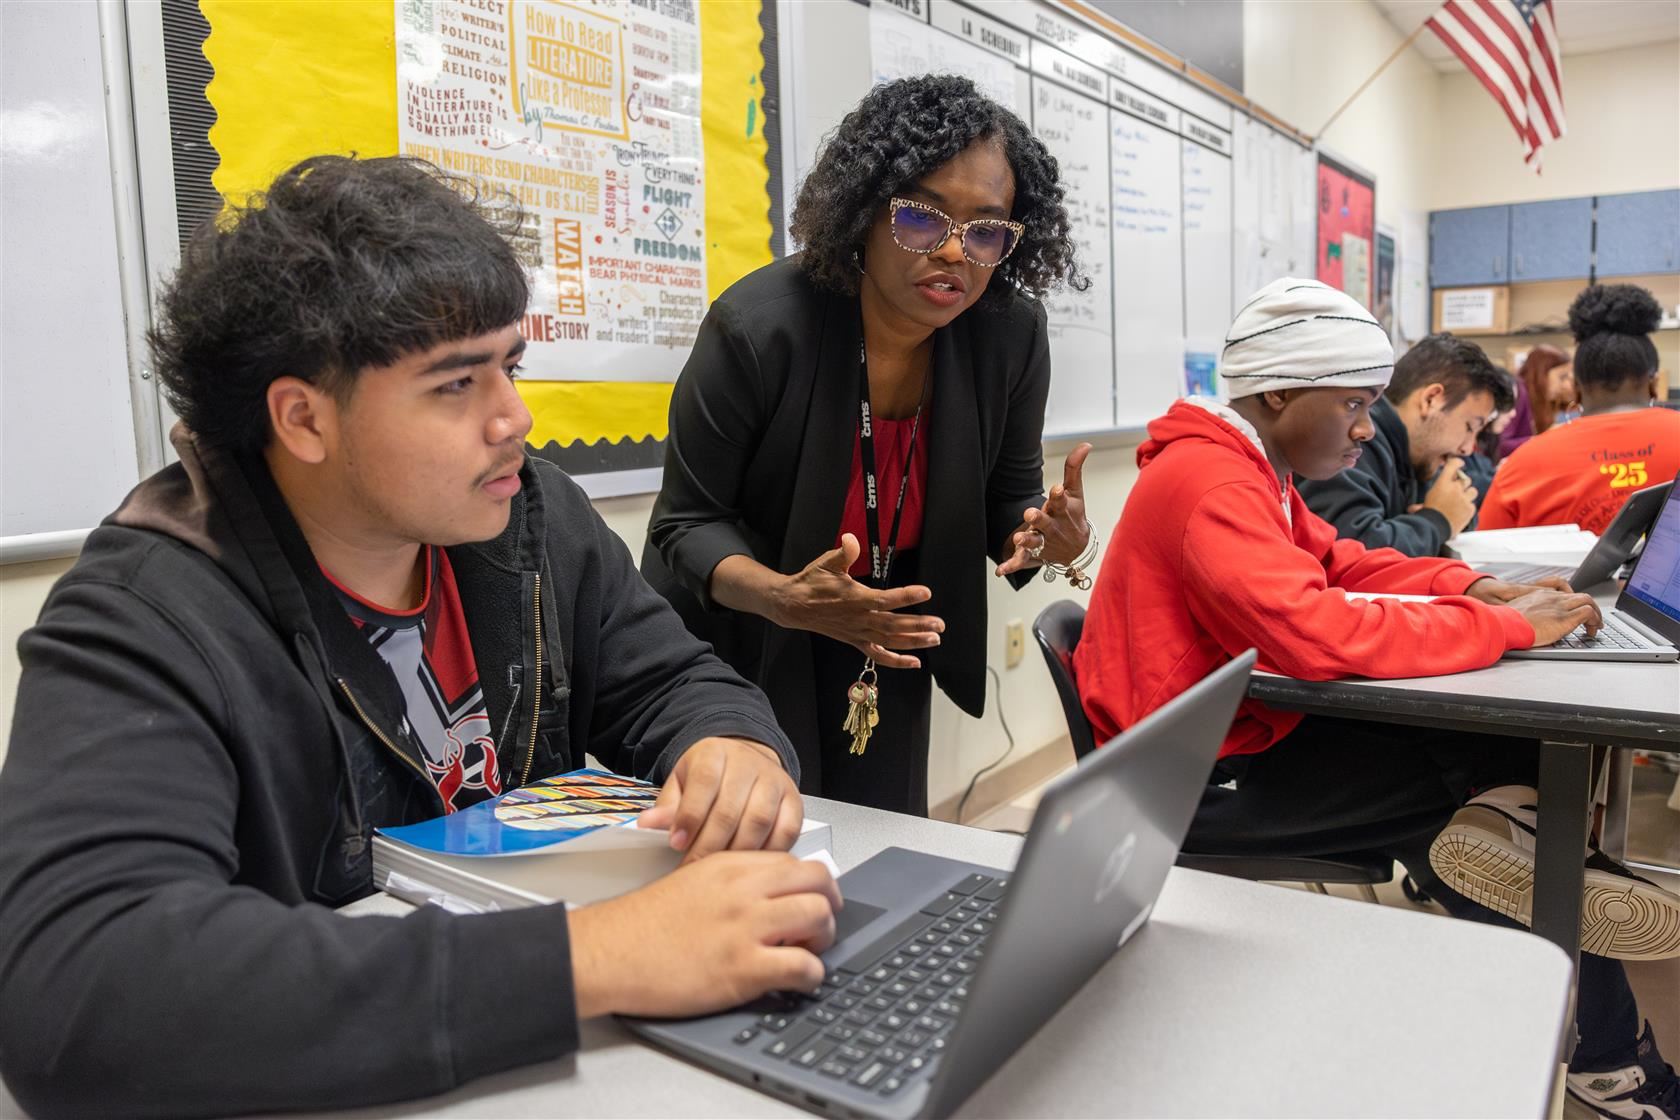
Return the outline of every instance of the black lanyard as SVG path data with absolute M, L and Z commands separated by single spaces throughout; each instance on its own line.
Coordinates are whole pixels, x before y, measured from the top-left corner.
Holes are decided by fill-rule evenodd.
M 889 534 L 882 550 L 879 520 L 878 485 L 876 474 L 869 390 L 866 346 L 860 342 L 860 377 L 859 442 L 864 479 L 865 521 L 871 565 L 871 579 L 879 586 L 886 586 L 897 543 L 921 418 L 932 376 L 931 369 L 926 375 L 903 462 L 903 471 Z

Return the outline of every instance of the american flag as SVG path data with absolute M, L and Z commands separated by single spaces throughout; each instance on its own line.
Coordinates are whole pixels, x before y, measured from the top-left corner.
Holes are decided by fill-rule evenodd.
M 1552 0 L 1448 0 L 1425 24 L 1435 32 L 1488 90 L 1506 114 L 1526 150 L 1525 161 L 1539 171 L 1539 148 L 1565 134 L 1564 108 L 1561 93 L 1561 64 Z

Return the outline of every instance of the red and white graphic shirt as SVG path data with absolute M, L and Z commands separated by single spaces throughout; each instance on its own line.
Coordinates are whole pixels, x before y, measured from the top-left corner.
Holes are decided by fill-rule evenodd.
M 421 605 L 411 611 L 394 611 L 360 598 L 323 569 L 353 621 L 397 677 L 405 699 L 407 719 L 423 749 L 425 766 L 449 813 L 503 792 L 490 723 L 452 567 L 444 551 L 427 545 L 424 558 L 426 579 Z

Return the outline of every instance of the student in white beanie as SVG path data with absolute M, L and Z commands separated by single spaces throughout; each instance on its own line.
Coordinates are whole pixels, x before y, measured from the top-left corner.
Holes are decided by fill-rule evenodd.
M 1370 409 L 1389 380 L 1393 359 L 1388 340 L 1371 316 L 1346 296 L 1313 280 L 1287 279 L 1268 285 L 1243 306 L 1228 334 L 1220 368 L 1227 398 L 1182 400 L 1153 423 L 1137 456 L 1140 470 L 1102 564 L 1073 663 L 1083 704 L 1099 743 L 1135 723 L 1250 646 L 1264 668 L 1306 679 L 1414 677 L 1490 666 L 1509 650 L 1554 641 L 1582 624 L 1596 630 L 1601 617 L 1590 596 L 1500 582 L 1453 560 L 1411 557 L 1344 539 L 1306 507 L 1291 477 L 1326 478 L 1354 462 L 1373 433 Z M 1186 841 L 1186 851 L 1314 856 L 1373 849 L 1401 861 L 1424 889 L 1458 915 L 1492 921 L 1523 918 L 1515 904 L 1500 918 L 1466 900 L 1498 871 L 1471 858 L 1431 865 L 1431 855 L 1472 840 L 1532 873 L 1532 846 L 1500 823 L 1532 816 L 1539 744 L 1445 730 L 1377 724 L 1277 710 L 1249 700 L 1229 730 L 1215 775 Z M 1618 957 L 1680 954 L 1680 898 L 1595 861 L 1586 890 L 1639 895 L 1638 916 L 1595 932 L 1581 961 L 1579 1070 L 1621 1069 L 1636 1054 L 1637 1012 Z M 1434 602 L 1349 599 L 1349 590 L 1441 596 Z
M 1389 338 L 1378 322 L 1350 297 L 1315 280 L 1284 278 L 1265 286 L 1235 316 L 1220 357 L 1218 371 L 1226 402 L 1249 401 L 1240 407 L 1203 398 L 1190 398 L 1188 403 L 1211 410 L 1257 443 L 1260 437 L 1250 413 L 1269 398 L 1280 401 L 1293 392 L 1298 400 L 1328 400 L 1299 396 L 1299 389 L 1364 389 L 1369 397 L 1361 416 L 1388 385 L 1395 363 Z M 1355 462 L 1370 434 L 1358 434 L 1345 424 L 1325 432 L 1325 447 L 1301 446 L 1298 439 L 1290 442 L 1301 462 L 1294 469 L 1306 477 L 1323 477 Z M 1293 432 L 1305 414 L 1297 408 Z

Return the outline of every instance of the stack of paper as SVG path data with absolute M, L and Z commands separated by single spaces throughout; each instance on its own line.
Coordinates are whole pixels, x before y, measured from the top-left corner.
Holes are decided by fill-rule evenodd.
M 1493 530 L 1462 532 L 1448 542 L 1449 551 L 1458 558 L 1472 564 L 1516 561 L 1533 564 L 1578 565 L 1597 542 L 1597 535 L 1572 524 Z

